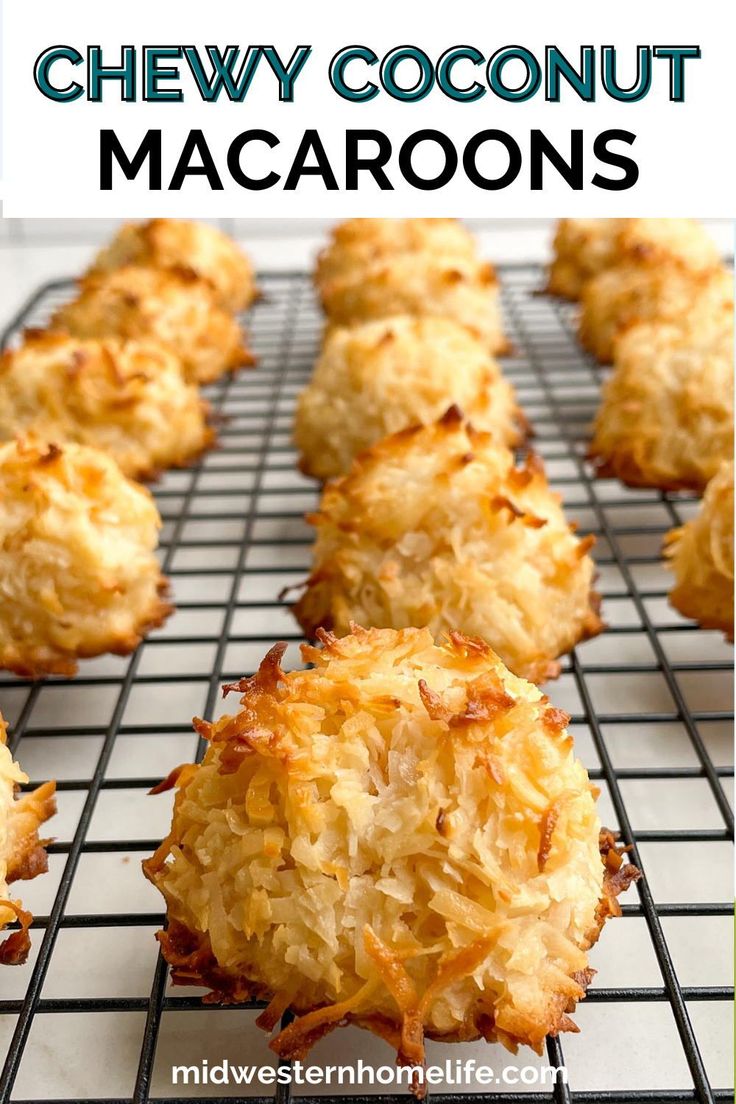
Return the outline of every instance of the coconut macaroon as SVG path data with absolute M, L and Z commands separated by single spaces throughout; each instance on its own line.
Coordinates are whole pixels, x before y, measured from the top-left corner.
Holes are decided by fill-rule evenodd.
M 82 340 L 62 333 L 33 330 L 18 349 L 6 351 L 0 359 L 0 439 L 7 440 L 19 432 L 31 431 L 40 439 L 58 442 L 69 441 L 99 447 L 114 457 L 125 474 L 133 478 L 149 478 L 165 468 L 186 464 L 214 442 L 214 434 L 207 422 L 208 406 L 200 397 L 198 388 L 184 380 L 179 360 L 169 348 L 152 340 L 126 342 L 116 338 Z
M 550 267 L 547 289 L 549 293 L 572 299 L 578 299 L 586 281 L 600 272 L 620 262 L 631 261 L 641 264 L 665 264 L 673 261 L 692 271 L 703 271 L 719 264 L 719 255 L 715 244 L 699 221 L 692 219 L 676 219 L 629 218 L 625 219 L 560 219 L 553 243 L 554 257 Z
M 12 895 L 10 884 L 20 880 L 30 879 L 47 870 L 47 857 L 44 847 L 45 841 L 39 839 L 39 827 L 55 813 L 55 782 L 46 782 L 33 791 L 18 796 L 16 789 L 30 780 L 14 760 L 7 746 L 7 726 L 0 712 L 0 965 L 19 965 L 25 961 L 30 947 L 28 929 L 32 920 L 31 914 L 23 908 L 21 900 Z M 2 933 L 8 924 L 16 921 L 21 925 L 3 938 Z
M 167 587 L 155 554 L 161 521 L 149 491 L 125 477 L 113 459 L 97 449 L 70 443 L 58 447 L 29 437 L 0 445 L 0 666 L 23 676 L 38 677 L 47 674 L 74 675 L 78 659 L 108 652 L 125 655 L 134 649 L 148 630 L 161 624 L 172 609 L 163 598 Z
M 699 220 L 683 218 L 633 218 L 621 220 L 621 228 L 617 243 L 620 256 L 641 263 L 657 265 L 672 263 L 678 264 L 693 272 L 704 272 L 720 265 L 721 259 L 716 243 Z
M 302 647 L 313 669 L 284 673 L 279 667 L 285 644 L 271 649 L 256 675 L 226 689 L 241 692 L 241 711 L 212 724 L 196 720 L 197 731 L 210 742 L 202 763 L 181 768 L 160 786 L 177 785 L 171 832 L 143 869 L 167 900 L 168 927 L 157 934 L 176 983 L 208 985 L 215 999 L 231 1002 L 263 997 L 271 1003 L 257 1022 L 270 1031 L 288 1006 L 298 1016 L 270 1044 L 281 1057 L 302 1057 L 319 1038 L 346 1022 L 370 1029 L 395 1046 L 403 1063 L 421 1064 L 424 1037 L 459 1042 L 479 1038 L 541 1050 L 546 1035 L 576 1029 L 568 1016 L 591 978 L 587 954 L 607 917 L 620 911 L 615 896 L 638 876 L 608 833 L 601 834 L 593 790 L 565 729 L 568 719 L 531 685 L 511 675 L 485 643 L 456 634 L 436 646 L 428 630 L 354 630 L 347 638 L 321 634 L 323 648 Z
M 607 269 L 586 283 L 581 299 L 582 306 L 579 322 L 580 342 L 604 364 L 612 361 L 616 338 L 635 322 L 657 321 L 678 323 L 703 336 L 720 333 L 733 313 L 733 275 L 721 266 L 701 272 L 693 272 L 681 265 L 649 266 L 630 261 Z
M 733 323 L 731 318 L 719 333 L 701 336 L 687 328 L 665 323 L 642 323 L 625 332 L 616 344 L 614 371 L 604 385 L 602 401 L 596 420 L 590 452 L 600 476 L 617 478 L 631 486 L 701 490 L 718 469 L 722 461 L 732 457 L 734 445 L 733 344 Z
M 401 314 L 449 318 L 474 332 L 492 354 L 508 352 L 501 315 L 498 279 L 492 265 L 470 258 L 445 258 L 440 254 L 424 252 L 398 254 L 385 261 L 378 261 L 356 273 L 325 281 L 320 288 L 322 302 L 330 325 L 351 325 Z
M 355 277 L 374 263 L 404 253 L 426 252 L 442 258 L 458 258 L 474 261 L 477 257 L 476 243 L 472 234 L 456 219 L 442 218 L 390 219 L 372 218 L 358 218 L 345 221 L 333 229 L 329 245 L 318 255 L 315 273 L 315 284 L 319 288 L 336 278 Z
M 189 270 L 212 288 L 219 306 L 230 312 L 238 312 L 247 308 L 258 295 L 253 269 L 248 258 L 229 237 L 213 226 L 200 222 L 159 218 L 142 223 L 129 223 L 122 226 L 109 245 L 97 254 L 90 269 L 90 273 L 101 273 L 132 265 L 164 269 Z
M 593 585 L 595 566 L 588 553 L 594 538 L 578 539 L 566 521 L 557 495 L 551 492 L 539 460 L 530 456 L 524 467 L 515 467 L 513 454 L 489 435 L 473 429 L 454 408 L 437 423 L 424 427 L 413 427 L 384 439 L 358 457 L 347 475 L 325 487 L 318 512 L 309 518 L 317 530 L 312 572 L 293 611 L 308 637 L 321 625 L 341 635 L 349 633 L 351 621 L 378 627 L 428 626 L 435 635 L 451 629 L 486 639 L 513 672 L 539 683 L 559 673 L 558 657 L 601 629 Z
M 157 340 L 169 346 L 179 359 L 187 380 L 202 384 L 214 381 L 227 372 L 254 362 L 245 344 L 243 333 L 234 317 L 217 305 L 210 288 L 189 272 L 160 270 L 153 268 L 127 266 L 82 279 L 76 299 L 57 310 L 52 318 L 52 328 L 64 330 L 79 338 L 117 337 L 126 340 Z
M 630 220 L 616 219 L 559 219 L 553 242 L 553 259 L 549 267 L 546 291 L 550 294 L 574 300 L 578 298 L 586 281 L 613 264 L 617 253 L 617 242 L 623 223 Z
M 665 539 L 665 556 L 675 576 L 675 585 L 670 594 L 670 602 L 683 616 L 696 620 L 703 628 L 722 630 L 730 641 L 734 640 L 734 472 L 733 461 L 724 462 L 707 487 L 698 515 L 682 527 L 672 530 Z
M 434 422 L 447 408 L 449 402 L 457 403 L 478 429 L 489 431 L 495 439 L 510 446 L 521 443 L 527 426 L 515 399 L 514 390 L 483 343 L 468 330 L 447 318 L 417 318 L 405 315 L 333 330 L 327 337 L 311 380 L 298 399 L 294 435 L 303 472 L 324 480 L 346 472 L 355 455 L 384 436 L 413 424 Z

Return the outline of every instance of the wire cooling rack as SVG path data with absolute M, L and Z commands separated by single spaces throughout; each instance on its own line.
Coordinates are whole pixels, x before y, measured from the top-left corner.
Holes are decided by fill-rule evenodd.
M 245 1088 L 172 1085 L 172 1065 L 223 1062 L 274 1064 L 266 1040 L 254 1025 L 256 1004 L 223 1009 L 201 1005 L 201 991 L 171 989 L 152 934 L 162 921 L 160 898 L 140 875 L 140 858 L 150 854 L 168 827 L 171 796 L 147 797 L 147 790 L 174 766 L 198 753 L 190 717 L 221 712 L 220 685 L 252 670 L 274 639 L 289 641 L 287 660 L 298 664 L 298 633 L 278 593 L 308 572 L 310 535 L 302 514 L 315 506 L 316 488 L 297 473 L 289 435 L 295 397 L 310 373 L 321 325 L 306 276 L 290 273 L 261 277 L 266 295 L 248 321 L 260 366 L 210 388 L 212 405 L 224 418 L 220 446 L 188 470 L 168 473 L 153 489 L 165 523 L 160 556 L 173 585 L 178 612 L 129 658 L 105 657 L 82 664 L 79 678 L 31 684 L 0 674 L 0 707 L 12 723 L 11 744 L 34 781 L 57 777 L 60 802 L 48 874 L 24 885 L 24 896 L 35 915 L 32 953 L 27 966 L 3 970 L 0 979 L 0 1053 L 8 1052 L 0 1082 L 0 1103 L 74 1100 L 82 1104 L 243 1098 Z M 597 402 L 600 374 L 575 341 L 571 308 L 535 294 L 542 273 L 532 265 L 501 268 L 506 323 L 517 352 L 504 367 L 536 429 L 536 445 L 571 517 L 596 536 L 606 634 L 575 649 L 549 691 L 555 704 L 571 713 L 578 751 L 601 790 L 601 818 L 635 845 L 634 857 L 647 877 L 627 895 L 622 918 L 608 924 L 592 960 L 599 973 L 575 1016 L 582 1033 L 550 1041 L 544 1060 L 484 1044 L 428 1045 L 430 1062 L 472 1054 L 496 1069 L 513 1062 L 568 1066 L 568 1084 L 488 1088 L 438 1086 L 434 1102 L 505 1098 L 512 1103 L 609 1104 L 731 1100 L 731 845 L 733 818 L 726 788 L 731 785 L 732 654 L 718 634 L 698 630 L 671 611 L 666 600 L 669 581 L 658 556 L 664 531 L 692 516 L 696 503 L 686 496 L 627 490 L 615 482 L 594 480 L 584 459 L 586 429 Z M 393 1061 L 385 1044 L 351 1027 L 317 1045 L 313 1061 Z M 71 294 L 71 282 L 60 281 L 42 287 L 10 324 L 3 339 L 11 342 L 25 325 L 43 325 L 52 309 Z M 386 1102 L 407 1097 L 378 1088 L 341 1089 L 333 1096 Z

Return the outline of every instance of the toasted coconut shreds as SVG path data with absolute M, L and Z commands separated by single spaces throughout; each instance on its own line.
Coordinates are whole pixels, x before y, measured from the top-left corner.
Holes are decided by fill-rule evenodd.
M 379 260 L 387 260 L 398 255 L 424 253 L 447 259 L 455 257 L 471 261 L 477 260 L 476 241 L 472 234 L 457 220 L 420 218 L 406 219 L 348 219 L 333 230 L 330 243 L 318 256 L 314 282 L 319 290 L 333 280 L 347 277 L 357 278 Z
M 615 219 L 562 219 L 558 222 L 553 244 L 554 256 L 549 269 L 546 292 L 573 300 L 578 298 L 586 280 L 611 265 L 616 257 L 618 241 L 623 220 Z
M 679 264 L 643 265 L 634 260 L 626 260 L 602 272 L 586 283 L 581 296 L 581 309 L 579 321 L 579 336 L 581 343 L 603 363 L 610 363 L 614 357 L 617 339 L 630 327 L 640 322 L 659 322 L 679 325 L 701 337 L 720 332 L 733 316 L 733 276 L 721 265 L 696 273 Z
M 608 917 L 617 912 L 616 897 L 639 876 L 610 832 L 601 832 L 588 775 L 573 753 L 564 718 L 535 687 L 509 673 L 487 644 L 457 633 L 437 646 L 427 629 L 383 630 L 354 628 L 346 638 L 321 633 L 323 648 L 303 647 L 312 669 L 287 673 L 281 669 L 282 648 L 272 649 L 257 674 L 228 689 L 241 691 L 241 712 L 196 727 L 210 742 L 202 763 L 169 778 L 177 787 L 171 832 L 143 869 L 166 899 L 168 926 L 158 937 L 176 984 L 202 984 L 211 990 L 208 1000 L 231 1003 L 260 998 L 269 1003 L 258 1024 L 270 1032 L 288 1006 L 298 1017 L 270 1044 L 281 1057 L 302 1057 L 318 1039 L 346 1022 L 365 1027 L 395 1045 L 401 1062 L 421 1065 L 425 1039 L 500 1041 L 512 1050 L 524 1043 L 540 1052 L 546 1035 L 576 1029 L 569 1016 L 592 976 L 586 955 Z
M 428 626 L 434 634 L 455 630 L 487 639 L 513 672 L 540 683 L 559 674 L 558 657 L 601 630 L 593 560 L 588 553 L 593 537 L 580 539 L 568 525 L 557 496 L 550 490 L 540 461 L 531 455 L 523 467 L 516 467 L 512 453 L 490 435 L 472 427 L 455 406 L 429 426 L 413 426 L 384 439 L 358 456 L 346 476 L 325 486 L 318 512 L 309 518 L 317 531 L 312 571 L 293 610 L 307 637 L 327 626 L 340 636 L 348 632 L 351 620 L 379 627 Z
M 718 249 L 700 222 L 692 219 L 560 219 L 554 241 L 554 258 L 550 267 L 547 292 L 570 299 L 578 299 L 586 281 L 600 272 L 624 260 L 630 260 L 642 265 L 659 265 L 675 262 L 690 270 L 701 271 L 719 264 Z
M 0 607 L 0 665 L 22 676 L 37 677 L 51 673 L 74 675 L 78 659 L 103 653 L 128 654 L 150 629 L 161 624 L 172 610 L 165 598 L 167 586 L 155 555 L 161 518 L 148 491 L 124 477 L 116 463 L 99 450 L 76 444 L 49 445 L 29 436 L 0 446 L 0 586 L 4 599 Z
M 620 337 L 615 346 L 613 373 L 605 383 L 590 451 L 600 476 L 615 477 L 630 485 L 656 487 L 669 490 L 684 489 L 702 490 L 724 460 L 732 458 L 734 445 L 733 334 L 733 302 L 718 324 L 698 330 L 686 325 L 656 322 L 636 324 Z
M 51 328 L 68 332 L 77 338 L 92 339 L 115 337 L 126 340 L 155 340 L 169 347 L 178 358 L 187 379 L 191 382 L 203 384 L 215 381 L 225 374 L 255 363 L 246 345 L 244 336 L 235 318 L 217 304 L 211 288 L 188 270 L 151 268 L 129 265 L 85 277 L 80 283 L 79 293 L 73 301 L 61 307 L 52 317 Z
M 23 908 L 20 901 L 11 897 L 9 886 L 15 881 L 33 878 L 47 869 L 47 860 L 44 846 L 47 841 L 39 840 L 39 827 L 55 813 L 55 783 L 47 782 L 34 791 L 17 796 L 18 787 L 29 780 L 14 760 L 6 744 L 7 727 L 0 713 L 0 964 L 17 965 L 25 962 L 30 946 L 29 930 L 32 920 L 31 914 Z M 15 921 L 20 925 L 19 929 L 3 935 L 6 925 Z
M 12 439 L 18 432 L 33 432 L 38 438 L 62 443 L 66 440 L 99 448 L 115 458 L 125 475 L 138 479 L 154 478 L 161 470 L 189 463 L 214 443 L 214 432 L 208 424 L 209 406 L 201 399 L 197 387 L 183 378 L 180 362 L 170 349 L 156 341 L 123 341 L 117 338 L 82 340 L 58 333 L 29 331 L 22 345 L 0 356 L 0 440 Z
M 498 278 L 492 266 L 472 257 L 444 257 L 427 251 L 401 254 L 377 260 L 365 268 L 325 281 L 320 288 L 322 303 L 330 326 L 344 326 L 401 315 L 449 318 L 477 335 L 490 353 L 505 354 L 509 348 L 503 329 Z
M 109 272 L 130 265 L 166 269 L 187 269 L 211 287 L 219 306 L 231 312 L 244 311 L 258 296 L 252 265 L 247 257 L 230 238 L 217 228 L 200 222 L 159 218 L 142 223 L 129 223 L 122 226 L 110 244 L 96 256 L 89 274 Z
M 299 397 L 293 436 L 300 452 L 300 468 L 306 473 L 323 480 L 345 473 L 356 455 L 386 435 L 416 424 L 433 422 L 443 414 L 451 400 L 460 406 L 478 429 L 490 432 L 499 442 L 512 446 L 520 444 L 529 428 L 516 402 L 513 386 L 504 378 L 497 363 L 479 338 L 450 318 L 399 316 L 334 329 L 326 339 L 309 383 Z
M 683 616 L 694 619 L 704 628 L 720 629 L 731 642 L 734 638 L 734 494 L 733 461 L 722 463 L 720 469 L 708 484 L 697 516 L 681 527 L 670 531 L 665 538 L 665 559 L 675 578 L 675 584 L 670 594 L 670 602 Z

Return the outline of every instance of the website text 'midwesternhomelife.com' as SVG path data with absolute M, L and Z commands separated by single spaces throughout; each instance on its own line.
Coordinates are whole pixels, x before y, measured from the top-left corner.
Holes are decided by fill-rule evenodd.
M 297 1060 L 290 1064 L 272 1065 L 242 1065 L 226 1059 L 215 1064 L 205 1059 L 196 1064 L 171 1066 L 172 1085 L 209 1085 L 272 1086 L 278 1084 L 300 1086 L 330 1085 L 339 1087 L 356 1086 L 414 1086 L 423 1084 L 428 1086 L 511 1085 L 518 1086 L 568 1084 L 566 1067 L 538 1065 L 492 1067 L 470 1057 L 462 1059 L 452 1059 L 422 1067 L 394 1065 L 373 1065 L 360 1059 L 352 1064 L 330 1065 L 310 1065 Z

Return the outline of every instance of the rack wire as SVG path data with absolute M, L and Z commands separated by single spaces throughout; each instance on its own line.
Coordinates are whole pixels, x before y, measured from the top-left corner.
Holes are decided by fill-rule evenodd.
M 202 1005 L 197 991 L 172 990 L 151 934 L 163 921 L 158 896 L 143 880 L 137 864 L 165 834 L 171 803 L 144 795 L 175 764 L 199 753 L 189 718 L 219 714 L 221 684 L 251 671 L 274 639 L 289 641 L 288 659 L 298 664 L 299 633 L 278 593 L 308 571 L 310 536 L 302 515 L 316 504 L 317 488 L 297 473 L 289 434 L 294 402 L 310 371 L 322 327 L 307 277 L 298 272 L 263 275 L 264 298 L 247 321 L 260 366 L 209 388 L 208 397 L 222 419 L 221 446 L 184 471 L 168 473 L 153 489 L 164 521 L 160 557 L 172 584 L 178 612 L 128 659 L 106 657 L 83 664 L 79 677 L 31 684 L 0 673 L 0 707 L 11 722 L 11 746 L 35 782 L 57 776 L 60 808 L 48 874 L 23 887 L 34 914 L 32 955 L 26 967 L 3 971 L 0 981 L 0 1047 L 8 1043 L 0 1085 L 0 1103 L 41 1104 L 68 1098 L 83 1104 L 153 1104 L 198 1099 L 233 1101 L 244 1089 L 180 1088 L 171 1083 L 171 1064 L 230 1056 L 255 1063 L 273 1060 L 253 1022 L 257 1003 L 225 1009 Z M 533 265 L 501 266 L 504 312 L 517 354 L 503 365 L 536 429 L 535 444 L 570 516 L 596 537 L 606 634 L 575 649 L 549 693 L 570 715 L 579 753 L 600 788 L 603 819 L 623 833 L 646 876 L 625 900 L 622 919 L 609 924 L 592 960 L 600 972 L 576 1015 L 582 1034 L 547 1041 L 547 1060 L 567 1065 L 569 1083 L 503 1091 L 510 1104 L 649 1104 L 730 1101 L 730 948 L 732 811 L 727 791 L 732 779 L 732 654 L 717 634 L 700 631 L 670 610 L 659 548 L 665 531 L 691 517 L 697 503 L 688 495 L 628 490 L 615 482 L 594 479 L 585 458 L 586 429 L 597 404 L 601 373 L 575 342 L 571 307 L 535 294 L 542 273 Z M 2 338 L 5 346 L 26 326 L 43 325 L 54 308 L 72 293 L 70 280 L 43 285 L 10 322 Z M 463 1093 L 446 1086 L 431 1093 L 436 1104 L 494 1098 L 478 1085 Z M 379 1042 L 361 1032 L 354 1053 L 391 1061 Z M 406 1096 L 359 1090 L 351 1099 L 389 1104 Z M 509 1059 L 497 1048 L 479 1044 L 478 1058 L 499 1067 Z M 290 1089 L 280 1085 L 274 1100 L 286 1104 Z M 299 1096 L 304 1104 L 325 1096 Z

